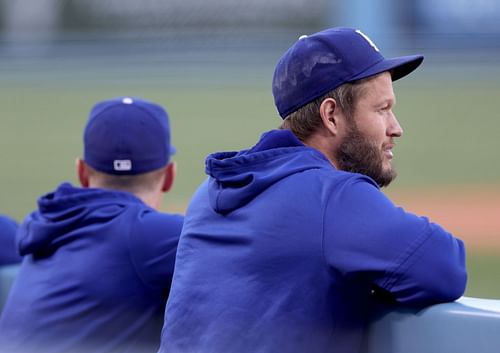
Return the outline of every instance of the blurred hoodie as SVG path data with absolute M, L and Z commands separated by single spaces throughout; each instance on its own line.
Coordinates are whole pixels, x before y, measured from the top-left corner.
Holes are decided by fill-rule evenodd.
M 158 347 L 164 307 L 168 294 L 174 263 L 176 246 L 182 225 L 183 216 L 159 213 L 145 204 L 131 193 L 92 188 L 76 188 L 65 182 L 53 192 L 38 199 L 38 210 L 27 217 L 18 232 L 17 245 L 24 260 L 0 320 L 0 352 L 154 352 Z

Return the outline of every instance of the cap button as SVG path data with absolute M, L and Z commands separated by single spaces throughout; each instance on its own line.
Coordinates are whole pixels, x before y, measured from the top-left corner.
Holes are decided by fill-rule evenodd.
M 309 37 L 307 36 L 309 35 L 301 35 L 299 38 L 299 40 L 301 40 Z
M 122 99 L 122 103 L 127 104 L 131 104 L 133 103 L 133 99 L 129 98 L 130 97 L 126 97 Z

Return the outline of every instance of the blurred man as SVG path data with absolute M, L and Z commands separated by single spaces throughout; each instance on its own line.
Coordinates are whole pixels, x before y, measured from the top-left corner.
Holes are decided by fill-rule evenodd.
M 162 107 L 146 100 L 125 97 L 100 102 L 93 107 L 84 132 L 84 160 L 78 160 L 77 171 L 82 188 L 65 183 L 38 200 L 38 209 L 26 218 L 18 233 L 17 245 L 24 258 L 20 272 L 13 287 L 0 320 L 0 352 L 155 352 L 158 348 L 163 314 L 173 271 L 176 248 L 183 221 L 183 216 L 160 213 L 156 210 L 159 206 L 163 193 L 169 191 L 174 181 L 176 168 L 170 157 L 172 153 L 168 115 Z
M 349 353 L 358 351 L 370 308 L 376 298 L 383 297 L 408 305 L 420 306 L 454 300 L 463 294 L 466 283 L 463 243 L 439 226 L 395 206 L 378 188 L 389 184 L 396 174 L 392 164 L 395 140 L 404 133 L 393 112 L 395 101 L 392 82 L 408 74 L 421 64 L 423 56 L 414 56 L 385 59 L 371 40 L 360 31 L 347 28 L 333 28 L 308 36 L 302 36 L 280 59 L 274 72 L 273 93 L 278 111 L 284 119 L 281 129 L 265 133 L 257 144 L 248 150 L 211 154 L 206 161 L 206 171 L 209 177 L 193 197 L 187 212 L 178 250 L 172 290 L 168 301 L 160 351 L 169 353 L 188 352 L 336 352 Z
M 17 252 L 15 245 L 15 239 L 16 231 L 18 226 L 16 221 L 15 221 L 9 217 L 0 214 L 0 266 L 7 265 L 15 264 L 20 262 L 21 258 Z

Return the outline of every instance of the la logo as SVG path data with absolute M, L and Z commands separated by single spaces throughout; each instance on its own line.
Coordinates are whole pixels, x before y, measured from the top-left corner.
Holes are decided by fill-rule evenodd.
M 378 53 L 379 51 L 379 49 L 378 48 L 372 40 L 365 34 L 359 30 L 356 30 L 356 34 L 357 33 L 363 37 Z

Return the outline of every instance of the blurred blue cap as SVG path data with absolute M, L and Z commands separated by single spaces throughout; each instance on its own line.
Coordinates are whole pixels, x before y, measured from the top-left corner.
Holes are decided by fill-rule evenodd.
M 175 153 L 175 149 L 171 144 L 169 121 L 168 113 L 158 104 L 138 98 L 124 97 L 116 98 L 99 102 L 91 110 L 84 133 L 84 161 L 95 169 L 108 174 L 121 175 L 132 175 L 144 173 L 158 169 L 168 164 L 171 155 Z
M 272 88 L 276 107 L 281 117 L 283 118 L 310 102 L 333 90 L 343 84 L 366 78 L 387 71 L 392 71 L 392 80 L 394 81 L 407 75 L 418 67 L 423 62 L 423 56 L 419 55 L 406 56 L 388 59 L 384 58 L 370 38 L 360 31 L 355 29 L 338 27 L 325 30 L 308 36 L 304 35 L 288 49 L 278 62 L 274 72 Z

